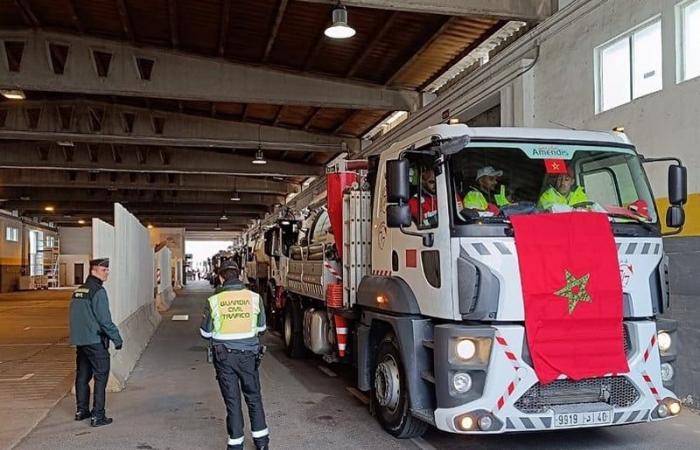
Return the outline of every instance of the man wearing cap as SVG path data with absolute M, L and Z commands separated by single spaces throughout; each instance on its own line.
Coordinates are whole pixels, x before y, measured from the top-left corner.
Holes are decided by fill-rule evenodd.
M 245 288 L 239 277 L 239 267 L 232 261 L 224 261 L 219 269 L 218 274 L 221 285 L 213 296 L 208 298 L 199 332 L 203 338 L 211 340 L 213 354 L 213 361 L 219 386 L 227 409 L 228 450 L 244 450 L 244 423 L 241 408 L 241 390 L 245 398 L 250 419 L 252 437 L 257 449 L 268 449 L 269 435 L 264 412 L 258 370 L 264 348 L 260 343 L 259 335 L 266 330 L 265 310 L 260 295 Z
M 499 214 L 499 208 L 509 204 L 505 191 L 505 186 L 501 185 L 498 193 L 495 192 L 498 185 L 498 178 L 503 175 L 503 171 L 499 170 L 495 170 L 492 166 L 484 166 L 477 171 L 476 179 L 477 185 L 471 187 L 469 192 L 465 196 L 463 202 L 464 208 L 491 212 L 495 214 Z
M 555 205 L 573 206 L 581 203 L 588 202 L 588 198 L 582 186 L 575 186 L 575 176 L 573 167 L 569 166 L 566 173 L 561 174 L 551 175 L 549 186 L 541 195 L 538 202 L 538 207 L 545 210 L 550 209 Z
M 77 405 L 75 420 L 80 421 L 91 417 L 91 426 L 95 427 L 112 424 L 113 419 L 106 417 L 105 408 L 106 387 L 110 370 L 109 341 L 113 342 L 117 350 L 122 349 L 123 341 L 117 327 L 113 322 L 110 313 L 107 293 L 103 285 L 109 275 L 109 258 L 90 260 L 90 274 L 83 285 L 73 293 L 69 311 L 70 333 L 70 342 L 77 347 L 75 388 Z M 89 408 L 90 396 L 89 382 L 94 378 L 94 398 L 92 412 Z

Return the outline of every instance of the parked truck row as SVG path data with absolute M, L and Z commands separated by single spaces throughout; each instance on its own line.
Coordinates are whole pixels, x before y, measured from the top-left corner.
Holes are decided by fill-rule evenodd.
M 452 433 L 496 433 L 618 425 L 667 419 L 680 413 L 680 403 L 672 391 L 678 345 L 675 322 L 662 318 L 670 303 L 660 221 L 642 164 L 646 162 L 623 133 L 533 129 L 475 128 L 454 124 L 429 127 L 365 160 L 344 160 L 328 168 L 326 201 L 300 210 L 281 209 L 264 225 L 250 230 L 241 251 L 246 282 L 264 297 L 272 327 L 281 330 L 287 354 L 297 358 L 312 352 L 328 361 L 352 364 L 356 369 L 358 390 L 369 393 L 371 411 L 386 431 L 399 438 L 422 435 L 430 425 Z M 625 370 L 602 374 L 602 368 L 586 367 L 596 359 L 574 341 L 570 348 L 570 373 L 595 373 L 583 378 L 562 373 L 554 380 L 542 378 L 546 343 L 533 344 L 536 319 L 525 277 L 523 232 L 515 233 L 515 217 L 532 216 L 551 224 L 571 213 L 606 217 L 596 236 L 614 241 L 613 247 L 613 295 L 597 296 L 598 281 L 586 274 L 544 273 L 543 281 L 561 276 L 562 289 L 542 294 L 553 295 L 552 309 L 564 304 L 564 320 L 577 332 L 576 312 L 599 314 L 594 306 L 606 302 L 607 311 L 619 311 L 619 318 L 601 317 L 601 328 L 614 320 L 619 333 L 604 342 L 623 355 Z M 669 169 L 668 227 L 683 227 L 686 195 L 685 167 L 674 160 Z M 567 176 L 585 192 L 586 200 L 575 204 L 560 203 L 542 208 L 541 196 Z M 487 198 L 490 191 L 477 185 L 487 171 L 502 185 L 484 208 L 471 205 L 479 191 Z M 588 230 L 558 228 L 559 238 L 584 239 Z M 584 246 L 559 256 L 562 261 L 576 261 L 576 253 L 597 252 Z

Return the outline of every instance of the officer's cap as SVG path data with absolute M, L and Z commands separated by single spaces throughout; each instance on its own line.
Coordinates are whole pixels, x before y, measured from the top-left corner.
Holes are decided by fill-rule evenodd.
M 239 270 L 238 265 L 233 261 L 223 261 L 219 269 L 220 273 L 226 270 L 234 270 L 238 272 Z
M 97 258 L 89 261 L 90 267 L 94 267 L 99 266 L 108 268 L 110 262 L 109 258 Z

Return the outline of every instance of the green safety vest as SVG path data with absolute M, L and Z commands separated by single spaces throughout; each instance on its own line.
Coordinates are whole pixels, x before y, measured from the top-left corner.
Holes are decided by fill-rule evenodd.
M 572 206 L 576 204 L 589 201 L 584 189 L 580 186 L 579 186 L 567 195 L 563 195 L 553 187 L 550 187 L 545 191 L 541 195 L 538 202 L 538 207 L 542 209 L 549 209 L 554 205 L 563 205 Z
M 208 300 L 213 328 L 211 338 L 218 341 L 235 340 L 250 338 L 265 330 L 265 327 L 258 327 L 258 317 L 261 313 L 260 306 L 260 296 L 256 293 L 246 289 L 240 290 L 225 290 L 208 298 Z
M 465 196 L 463 202 L 463 207 L 467 209 L 471 209 L 484 210 L 488 209 L 488 203 L 489 203 L 481 191 L 473 187 Z M 501 207 L 509 204 L 510 203 L 507 199 L 505 185 L 501 185 L 498 193 L 494 195 L 496 206 Z

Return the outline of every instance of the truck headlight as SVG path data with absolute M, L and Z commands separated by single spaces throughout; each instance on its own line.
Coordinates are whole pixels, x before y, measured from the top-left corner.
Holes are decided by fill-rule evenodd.
M 475 342 L 471 339 L 463 339 L 458 341 L 455 347 L 455 351 L 458 357 L 463 360 L 469 360 L 473 358 L 476 354 L 477 347 Z
M 472 379 L 470 375 L 466 373 L 462 372 L 458 372 L 453 376 L 452 381 L 453 387 L 455 391 L 461 394 L 468 392 L 472 386 Z
M 669 333 L 663 331 L 658 333 L 657 337 L 659 349 L 662 352 L 667 352 L 671 347 L 672 343 L 672 339 Z
M 661 366 L 661 375 L 663 382 L 667 383 L 673 379 L 675 371 L 674 372 L 673 366 L 669 363 L 662 363 Z

